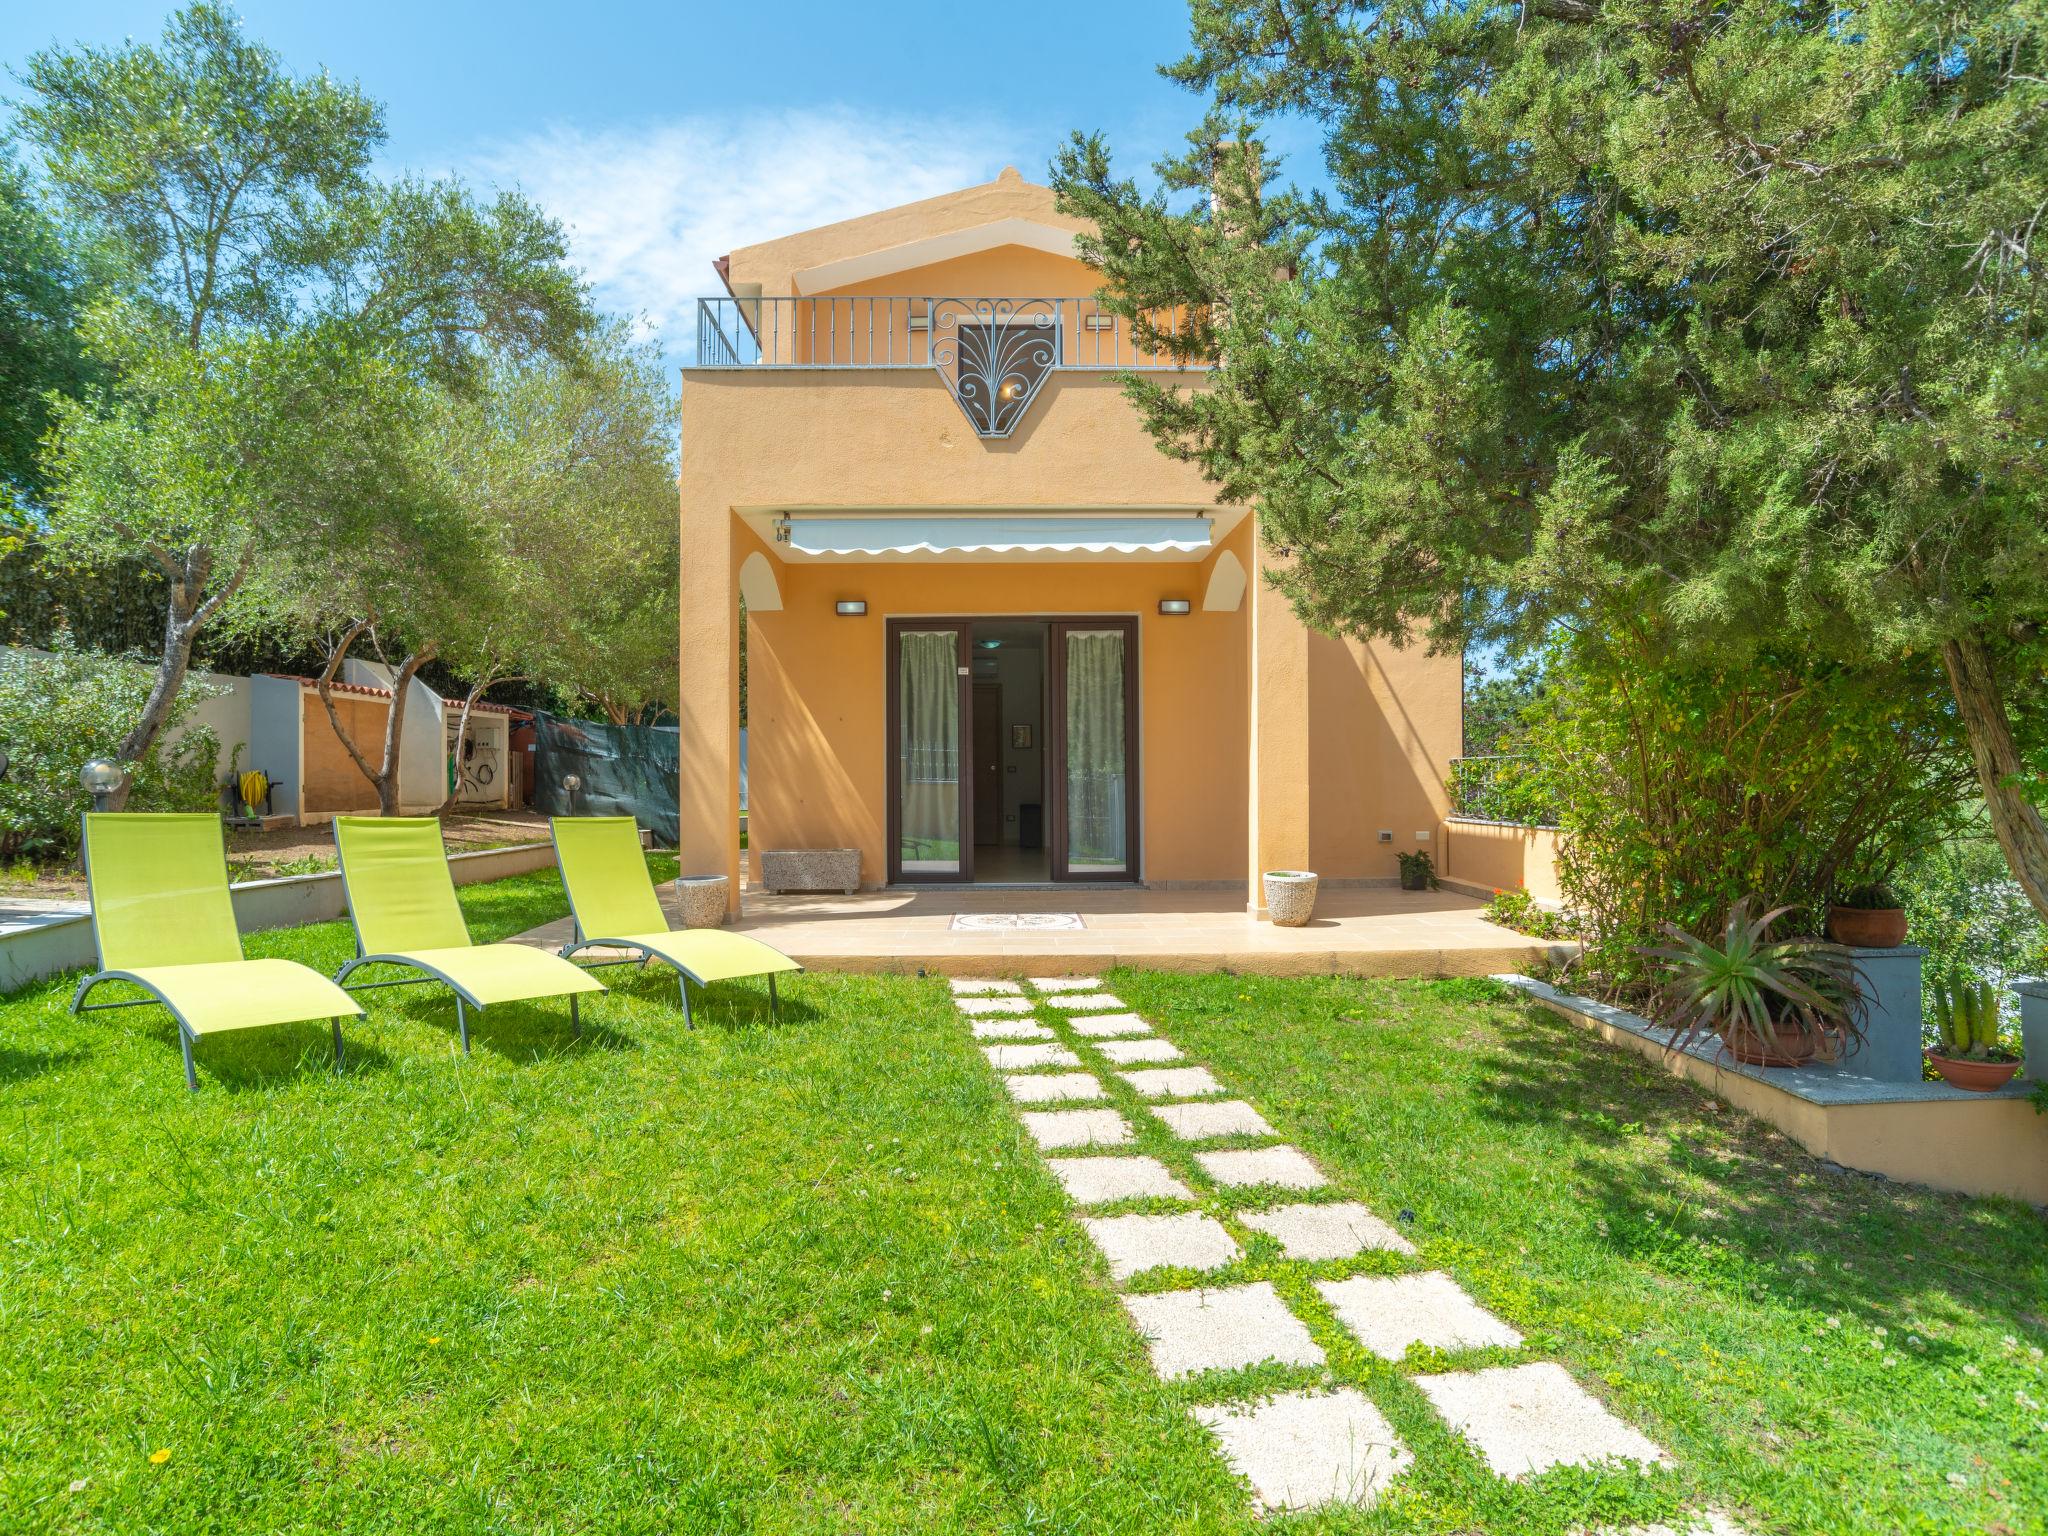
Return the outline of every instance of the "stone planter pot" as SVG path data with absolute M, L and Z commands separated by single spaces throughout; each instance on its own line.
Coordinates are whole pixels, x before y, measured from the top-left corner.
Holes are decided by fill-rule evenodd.
M 726 920 L 729 888 L 728 878 L 723 875 L 679 876 L 675 882 L 680 905 L 683 927 L 691 929 L 721 927 Z
M 1276 926 L 1299 927 L 1309 923 L 1315 905 L 1319 881 L 1316 873 L 1296 871 L 1271 871 L 1262 876 L 1264 900 L 1270 921 Z
M 758 854 L 761 884 L 769 892 L 840 891 L 850 896 L 858 890 L 861 864 L 860 849 L 763 850 Z

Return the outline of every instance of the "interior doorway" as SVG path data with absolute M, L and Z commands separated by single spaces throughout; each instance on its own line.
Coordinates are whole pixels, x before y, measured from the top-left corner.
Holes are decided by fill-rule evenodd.
M 1138 877 L 1138 790 L 1135 620 L 1116 618 L 890 619 L 887 624 L 890 881 L 907 883 L 1018 884 L 1131 881 Z

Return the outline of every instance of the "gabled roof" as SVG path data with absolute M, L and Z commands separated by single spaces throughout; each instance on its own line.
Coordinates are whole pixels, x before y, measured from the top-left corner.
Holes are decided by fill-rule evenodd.
M 1024 181 L 1015 167 L 1006 167 L 994 181 L 734 250 L 714 263 L 724 284 L 735 294 L 776 296 L 817 293 L 998 246 L 1021 246 L 1073 257 L 1073 236 L 1090 228 L 1088 221 L 1058 212 L 1052 188 Z

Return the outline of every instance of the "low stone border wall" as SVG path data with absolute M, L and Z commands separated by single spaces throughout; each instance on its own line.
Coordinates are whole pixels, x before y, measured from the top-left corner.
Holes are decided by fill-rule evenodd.
M 32 982 L 66 971 L 91 968 L 96 959 L 89 913 L 46 913 L 19 919 L 0 932 L 0 994 L 10 993 Z M 239 927 L 244 933 L 338 919 L 346 914 L 345 894 L 338 871 L 247 881 L 231 885 L 230 891 Z M 457 886 L 506 878 L 553 866 L 556 860 L 552 841 L 451 854 L 447 861 Z
M 1973 1093 L 1941 1083 L 1888 1083 L 1827 1066 L 1760 1068 L 1738 1063 L 1711 1040 L 1674 1053 L 1667 1048 L 1669 1032 L 1630 1012 L 1565 992 L 1528 976 L 1510 973 L 1493 977 L 1550 1009 L 1708 1089 L 1732 1105 L 1769 1122 L 1814 1155 L 1856 1170 L 1971 1195 L 2000 1195 L 2048 1206 L 2048 1116 L 2037 1112 L 2029 1099 L 2032 1084 L 2016 1082 L 1992 1094 Z

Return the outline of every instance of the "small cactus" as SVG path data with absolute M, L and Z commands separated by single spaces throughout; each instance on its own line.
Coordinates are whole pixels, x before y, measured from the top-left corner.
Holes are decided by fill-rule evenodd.
M 1984 1059 L 1997 1043 L 1999 1023 L 1998 994 L 1995 985 L 1988 981 L 1978 982 L 1975 988 L 1976 1004 L 1973 1012 L 1970 1051 L 1972 1058 Z
M 1932 996 L 1935 1030 L 1943 1051 L 1950 1056 L 1984 1060 L 1998 1043 L 1999 1003 L 1997 987 L 1991 982 L 1960 978 L 1935 982 Z

